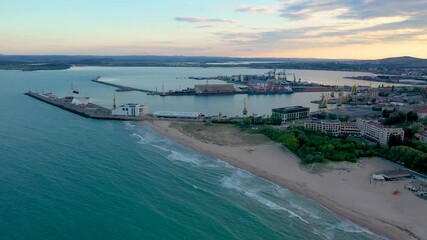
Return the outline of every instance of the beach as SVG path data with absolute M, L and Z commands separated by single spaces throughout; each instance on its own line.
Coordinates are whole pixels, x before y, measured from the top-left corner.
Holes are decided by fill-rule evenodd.
M 280 145 L 267 140 L 264 136 L 251 137 L 246 133 L 243 138 L 233 126 L 204 127 L 203 123 L 179 123 L 167 121 L 154 120 L 144 122 L 161 134 L 197 151 L 207 154 L 224 161 L 232 165 L 246 170 L 254 174 L 311 199 L 317 202 L 328 209 L 373 232 L 385 236 L 390 239 L 427 239 L 427 222 L 425 218 L 427 202 L 417 197 L 411 192 L 403 188 L 410 180 L 387 182 L 375 182 L 368 180 L 372 173 L 395 169 L 396 167 L 389 162 L 378 158 L 361 159 L 358 163 L 334 163 L 304 166 L 300 165 L 298 157 Z M 400 195 L 392 195 L 395 190 L 399 190 Z

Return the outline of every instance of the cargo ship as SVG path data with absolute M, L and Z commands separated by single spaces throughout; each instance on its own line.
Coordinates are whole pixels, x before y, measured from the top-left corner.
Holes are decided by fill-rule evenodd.
M 293 86 L 293 91 L 296 92 L 322 92 L 335 91 L 336 89 L 336 87 L 330 86 Z
M 293 89 L 291 87 L 287 86 L 283 87 L 252 87 L 248 89 L 247 94 L 250 95 L 257 95 L 266 94 L 270 95 L 279 94 L 290 94 L 294 93 Z

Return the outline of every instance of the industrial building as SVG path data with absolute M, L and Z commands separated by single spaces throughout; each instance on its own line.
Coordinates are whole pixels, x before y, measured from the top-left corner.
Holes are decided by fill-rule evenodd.
M 153 116 L 157 118 L 161 118 L 180 119 L 191 119 L 195 120 L 200 119 L 203 117 L 203 114 L 199 112 L 188 112 L 170 111 L 157 111 L 153 113 Z
M 113 108 L 112 113 L 112 115 L 121 116 L 139 116 L 147 114 L 148 112 L 147 106 L 145 105 L 129 103 L 120 106 L 116 108 Z
M 306 107 L 298 106 L 289 106 L 291 107 L 276 108 L 272 109 L 272 115 L 280 117 L 284 122 L 289 121 L 307 118 L 309 117 L 310 108 Z
M 197 84 L 199 85 L 195 85 L 195 89 L 196 95 L 201 95 L 220 94 L 233 94 L 235 93 L 235 89 L 233 84 Z

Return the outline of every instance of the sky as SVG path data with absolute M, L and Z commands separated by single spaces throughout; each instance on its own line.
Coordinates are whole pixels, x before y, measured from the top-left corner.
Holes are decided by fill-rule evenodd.
M 374 59 L 399 56 L 410 56 L 427 58 L 427 0 L 319 0 L 315 1 L 297 0 L 138 0 L 0 0 L 0 54 L 56 54 L 79 55 L 168 55 L 258 57 L 365 59 Z

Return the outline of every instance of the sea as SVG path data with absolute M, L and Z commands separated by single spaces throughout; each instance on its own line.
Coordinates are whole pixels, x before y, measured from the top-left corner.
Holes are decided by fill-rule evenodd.
M 152 89 L 159 88 L 176 89 L 190 87 L 198 82 L 187 77 L 264 73 L 269 69 L 224 68 L 124 67 L 74 67 L 68 70 L 27 72 L 15 71 L 0 71 L 0 239 L 232 239 L 386 239 L 331 212 L 315 202 L 243 170 L 229 165 L 221 160 L 197 152 L 159 134 L 141 122 L 108 121 L 87 119 L 23 95 L 27 91 L 51 92 L 62 97 L 71 94 L 71 89 L 78 89 L 81 95 L 90 96 L 92 102 L 108 107 L 112 105 L 114 88 L 89 81 L 98 75 L 104 80 L 137 87 Z M 239 115 L 242 111 L 243 97 L 247 97 L 249 111 L 260 115 L 271 114 L 271 108 L 292 105 L 307 105 L 312 100 L 319 97 L 321 93 L 296 93 L 291 95 L 261 96 L 164 97 L 147 95 L 140 92 L 116 93 L 118 103 L 134 102 L 147 104 L 150 112 L 161 110 L 197 111 L 209 114 Z M 328 83 L 369 85 L 369 83 L 344 79 L 344 76 L 368 75 L 364 73 L 298 70 L 287 70 L 306 81 Z

